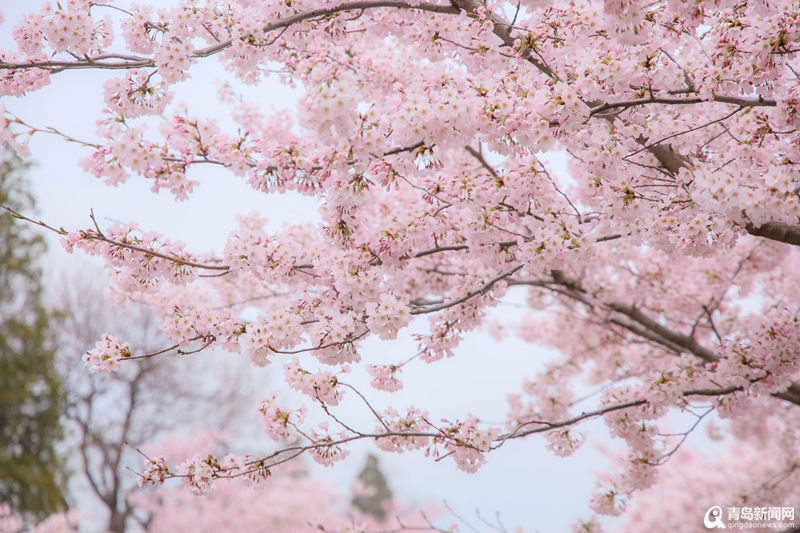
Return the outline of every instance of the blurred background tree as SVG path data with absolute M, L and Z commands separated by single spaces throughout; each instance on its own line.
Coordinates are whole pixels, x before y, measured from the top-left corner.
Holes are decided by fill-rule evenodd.
M 62 460 L 55 446 L 63 436 L 59 418 L 63 408 L 62 390 L 54 365 L 55 346 L 50 331 L 51 318 L 42 301 L 40 258 L 45 251 L 45 241 L 28 225 L 21 223 L 4 210 L 0 215 L 0 436 L 0 501 L 5 502 L 18 512 L 28 516 L 40 518 L 66 508 L 64 487 L 66 478 Z M 23 212 L 31 212 L 34 204 L 25 176 L 27 165 L 7 148 L 0 152 L 0 203 Z
M 41 262 L 47 249 L 43 238 L 4 210 L 0 214 L 0 448 L 0 533 L 76 533 L 78 516 L 84 531 L 126 532 L 236 531 L 286 533 L 344 528 L 366 529 L 403 526 L 397 521 L 388 484 L 372 454 L 354 486 L 350 507 L 333 486 L 309 475 L 301 464 L 274 470 L 266 490 L 256 491 L 238 483 L 227 485 L 201 500 L 178 486 L 140 492 L 134 472 L 142 463 L 137 447 L 185 457 L 205 446 L 203 439 L 214 435 L 195 431 L 199 423 L 213 428 L 217 439 L 227 439 L 229 448 L 244 435 L 239 427 L 243 404 L 252 404 L 265 383 L 266 374 L 255 380 L 245 360 L 241 366 L 215 364 L 213 354 L 165 359 L 143 359 L 111 375 L 91 374 L 81 360 L 86 348 L 106 330 L 123 332 L 125 338 L 153 352 L 164 343 L 157 318 L 149 308 L 128 302 L 123 309 L 107 288 L 104 272 L 92 262 L 74 267 L 49 269 L 45 285 Z M 20 212 L 31 212 L 35 205 L 25 176 L 28 165 L 8 150 L 0 151 L 0 203 Z M 67 509 L 80 510 L 80 514 L 63 514 Z
M 392 493 L 384 476 L 378 465 L 378 459 L 374 454 L 369 454 L 365 465 L 354 486 L 351 504 L 361 512 L 372 517 L 380 522 L 385 521 L 388 509 L 392 508 Z
M 136 450 L 159 441 L 166 435 L 192 434 L 200 424 L 235 434 L 245 407 L 255 403 L 256 391 L 246 363 L 223 366 L 215 363 L 215 353 L 148 359 L 131 362 L 112 375 L 92 374 L 81 359 L 86 349 L 105 331 L 114 330 L 151 352 L 164 346 L 158 319 L 148 307 L 128 302 L 122 308 L 108 290 L 105 274 L 97 264 L 85 262 L 77 267 L 57 269 L 48 285 L 48 303 L 59 312 L 54 331 L 58 346 L 55 364 L 63 383 L 65 402 L 61 421 L 65 431 L 63 448 L 69 452 L 70 493 L 74 494 L 75 506 L 93 521 L 89 527 L 112 533 L 147 530 L 154 512 L 141 504 L 135 471 L 141 469 L 142 458 Z

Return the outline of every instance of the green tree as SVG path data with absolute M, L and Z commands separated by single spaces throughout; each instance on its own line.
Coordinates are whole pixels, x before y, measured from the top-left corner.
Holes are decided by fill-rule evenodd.
M 64 496 L 64 473 L 61 459 L 55 448 L 62 435 L 59 419 L 62 408 L 62 394 L 59 379 L 54 366 L 54 346 L 49 328 L 49 315 L 42 301 L 41 272 L 38 261 L 45 249 L 44 240 L 6 211 L 0 209 L 0 501 L 7 502 L 18 512 L 35 517 L 41 517 L 66 508 Z M 28 165 L 7 149 L 0 153 L 0 203 L 18 211 L 30 212 L 33 207 L 33 198 L 29 192 L 25 176 Z
M 357 480 L 354 489 L 354 494 L 351 503 L 362 512 L 375 518 L 380 522 L 385 522 L 387 510 L 392 507 L 392 494 L 385 477 L 378 466 L 378 460 L 376 456 L 369 454 L 366 463 Z

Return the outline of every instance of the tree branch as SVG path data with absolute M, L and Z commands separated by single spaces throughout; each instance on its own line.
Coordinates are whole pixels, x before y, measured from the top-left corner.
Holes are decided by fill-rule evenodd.
M 691 337 L 677 332 L 659 323 L 631 305 L 618 302 L 602 303 L 591 302 L 588 298 L 574 287 L 579 287 L 578 282 L 562 274 L 551 279 L 508 280 L 508 285 L 524 285 L 540 287 L 556 292 L 593 308 L 601 306 L 621 314 L 631 319 L 633 323 L 610 317 L 609 321 L 625 328 L 637 335 L 654 342 L 675 353 L 690 353 L 709 363 L 714 363 L 720 361 L 720 356 L 703 346 Z M 793 383 L 784 391 L 771 394 L 772 396 L 800 406 L 800 385 Z M 568 289 L 560 291 L 558 286 L 565 287 Z
M 265 34 L 291 25 L 321 17 L 325 17 L 349 11 L 361 11 L 369 9 L 386 8 L 406 9 L 436 13 L 458 15 L 461 9 L 448 5 L 425 3 L 414 5 L 398 0 L 372 0 L 360 2 L 346 2 L 335 7 L 321 8 L 301 13 L 267 24 L 262 30 Z M 70 69 L 98 68 L 103 69 L 121 69 L 152 68 L 156 66 L 155 60 L 150 58 L 124 57 L 122 61 L 112 62 L 105 62 L 105 58 L 120 59 L 121 56 L 111 55 L 101 55 L 93 58 L 81 59 L 74 61 L 49 61 L 18 63 L 0 62 L 0 69 L 14 70 L 35 68 L 59 71 Z M 232 46 L 233 40 L 229 39 L 194 51 L 190 57 L 195 58 L 204 58 L 215 54 Z
M 778 104 L 774 99 L 770 99 L 761 97 L 755 98 L 719 95 L 714 95 L 710 101 L 699 97 L 680 98 L 674 97 L 660 97 L 636 99 L 605 103 L 595 106 L 590 110 L 589 115 L 593 116 L 608 110 L 615 109 L 626 109 L 633 107 L 644 105 L 660 104 L 665 105 L 684 105 L 714 102 L 736 105 L 743 107 L 774 107 Z
M 800 246 L 800 225 L 791 225 L 780 222 L 772 221 L 756 226 L 751 223 L 746 224 L 745 228 L 749 234 L 759 237 L 796 246 Z
M 415 315 L 426 314 L 442 310 L 457 305 L 466 301 L 477 295 L 482 294 L 490 290 L 493 285 L 502 280 L 512 275 L 524 267 L 524 265 L 518 265 L 498 275 L 491 279 L 479 288 L 451 301 L 445 302 L 422 309 L 415 309 L 410 312 L 411 315 Z
M 496 170 L 488 163 L 481 152 L 477 151 L 470 146 L 465 146 L 465 150 L 469 153 L 476 159 L 480 162 L 480 164 L 495 178 L 499 177 Z

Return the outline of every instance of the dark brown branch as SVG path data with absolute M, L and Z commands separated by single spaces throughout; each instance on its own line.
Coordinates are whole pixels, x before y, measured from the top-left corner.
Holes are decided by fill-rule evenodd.
M 154 352 L 150 352 L 142 355 L 136 356 L 132 356 L 126 357 L 121 359 L 121 361 L 127 361 L 143 359 L 151 358 L 160 355 L 167 353 L 174 350 L 178 350 L 179 355 L 181 352 L 179 349 L 182 343 L 178 343 L 163 349 Z M 205 338 L 201 336 L 197 336 L 187 340 L 191 342 Z
M 447 251 L 467 250 L 470 247 L 467 245 L 453 245 L 449 246 L 439 246 L 435 248 L 422 251 L 415 254 L 414 257 L 417 258 L 442 252 Z
M 438 429 L 434 427 L 435 431 L 387 431 L 379 433 L 363 433 L 351 429 L 351 434 L 336 439 L 330 438 L 313 441 L 309 444 L 288 446 L 261 458 L 253 458 L 246 463 L 252 469 L 240 472 L 232 473 L 233 467 L 215 469 L 217 478 L 237 478 L 264 468 L 269 468 L 293 459 L 310 450 L 333 447 L 359 440 L 375 440 L 392 437 L 409 438 L 429 438 L 443 442 L 450 442 L 457 446 L 472 446 L 447 430 Z M 521 424 L 512 432 L 499 436 L 491 448 L 492 451 L 503 445 L 505 441 L 564 427 L 572 426 L 584 420 L 601 416 L 608 413 L 648 404 L 648 400 L 642 399 L 605 406 L 564 420 L 554 422 L 540 421 L 529 421 Z M 722 396 L 741 391 L 741 386 L 715 389 L 695 389 L 683 391 L 682 397 L 699 396 Z M 522 431 L 520 429 L 533 424 L 542 426 Z M 182 475 L 169 473 L 166 478 L 186 477 Z M 277 457 L 289 454 L 282 460 Z
M 465 150 L 469 153 L 476 159 L 480 162 L 480 164 L 495 178 L 499 177 L 496 170 L 487 162 L 482 153 L 476 150 L 469 146 L 465 146 Z
M 261 30 L 266 34 L 302 22 L 350 11 L 362 11 L 367 9 L 386 8 L 406 9 L 436 13 L 458 15 L 461 10 L 454 6 L 429 3 L 423 3 L 416 5 L 411 5 L 406 2 L 397 0 L 373 0 L 360 2 L 349 2 L 333 7 L 317 9 L 295 15 L 268 24 Z M 68 69 L 83 69 L 87 68 L 116 69 L 152 68 L 156 66 L 155 61 L 150 58 L 125 58 L 121 61 L 113 62 L 102 61 L 104 57 L 119 58 L 111 56 L 99 56 L 95 58 L 82 59 L 74 61 L 31 61 L 24 63 L 16 63 L 0 62 L 0 69 L 7 69 L 12 70 L 36 68 L 60 71 Z M 201 58 L 213 55 L 232 46 L 233 40 L 229 39 L 194 51 L 192 58 Z
M 95 225 L 95 230 L 86 231 L 82 230 L 78 232 L 83 240 L 92 240 L 144 254 L 149 257 L 155 257 L 169 261 L 173 263 L 193 268 L 217 271 L 222 275 L 226 274 L 231 271 L 230 267 L 226 265 L 212 265 L 199 263 L 183 259 L 170 255 L 164 254 L 154 250 L 136 245 L 113 240 L 106 237 L 100 230 L 92 214 L 91 217 Z M 41 221 L 31 219 L 0 203 L 0 208 L 9 212 L 13 217 L 33 224 L 53 232 L 61 236 L 65 236 L 69 234 L 65 229 L 53 227 Z M 308 274 L 305 270 L 314 268 L 314 264 L 299 264 L 291 266 L 293 270 Z
M 480 294 L 483 294 L 490 290 L 496 283 L 512 275 L 524 267 L 524 265 L 519 265 L 499 274 L 485 283 L 481 287 L 453 300 L 445 302 L 425 308 L 412 310 L 409 314 L 414 315 L 426 314 L 446 309 L 464 302 Z
M 676 354 L 682 354 L 685 350 L 679 346 L 650 331 L 645 327 L 635 322 L 620 319 L 620 318 L 613 317 L 608 320 L 612 323 L 616 324 L 624 328 L 638 336 L 649 340 L 660 346 L 668 349 L 672 351 Z
M 603 103 L 594 107 L 593 106 L 588 115 L 593 116 L 607 110 L 616 109 L 625 109 L 636 106 L 657 104 L 668 105 L 686 105 L 713 102 L 735 105 L 742 107 L 775 107 L 778 103 L 773 99 L 769 99 L 761 97 L 754 98 L 719 95 L 715 95 L 711 100 L 707 100 L 697 97 L 682 98 L 670 97 L 636 99 L 614 102 Z
M 524 285 L 540 287 L 548 289 L 578 301 L 593 309 L 601 306 L 628 317 L 633 323 L 609 317 L 609 321 L 625 328 L 637 335 L 652 341 L 669 350 L 676 353 L 690 353 L 709 363 L 719 362 L 720 356 L 703 346 L 691 337 L 672 330 L 646 315 L 641 311 L 632 306 L 618 302 L 602 303 L 593 303 L 580 291 L 573 287 L 579 287 L 578 282 L 562 274 L 551 279 L 508 280 L 509 285 Z M 784 391 L 771 394 L 772 396 L 800 406 L 800 385 L 793 383 Z
M 338 341 L 302 349 L 294 350 L 281 350 L 275 349 L 270 346 L 269 349 L 273 352 L 279 354 L 296 354 L 319 350 L 320 350 L 332 347 L 343 346 L 354 343 L 362 338 L 369 333 L 369 329 L 357 335 L 342 341 Z
M 748 233 L 754 236 L 765 238 L 771 240 L 785 243 L 796 246 L 800 246 L 800 225 L 791 225 L 780 222 L 768 222 L 759 226 L 748 223 L 745 227 Z
M 574 425 L 584 420 L 597 417 L 612 412 L 648 404 L 648 400 L 642 399 L 607 406 L 593 411 L 581 413 L 580 415 L 555 423 L 540 421 L 527 422 L 517 427 L 514 432 L 499 438 L 500 444 L 506 440 L 514 438 L 520 438 L 532 434 L 546 432 L 551 430 Z M 684 397 L 693 396 L 722 396 L 734 393 L 743 390 L 742 387 L 728 387 L 717 389 L 694 389 L 683 391 L 682 394 Z M 523 431 L 519 431 L 520 428 L 532 424 L 539 424 L 543 426 Z
M 398 148 L 388 151 L 384 153 L 384 157 L 387 156 L 394 155 L 405 152 L 410 152 L 419 148 L 425 146 L 423 141 L 419 141 L 413 145 L 406 147 Z
M 626 159 L 646 150 L 650 150 L 668 140 L 686 134 L 720 123 L 737 114 L 745 108 L 741 107 L 741 106 L 723 117 L 716 119 L 692 128 L 672 134 L 652 143 L 645 144 L 642 148 L 631 153 L 622 158 Z
M 721 359 L 717 354 L 701 345 L 693 338 L 676 332 L 660 324 L 632 306 L 612 302 L 606 306 L 629 317 L 666 341 L 660 344 L 674 351 L 676 346 L 682 348 L 707 362 L 716 362 Z M 793 383 L 785 391 L 771 394 L 775 397 L 800 406 L 800 385 Z
M 720 360 L 719 356 L 712 351 L 702 346 L 694 339 L 676 332 L 660 324 L 634 307 L 616 302 L 611 302 L 607 307 L 632 319 L 665 340 L 671 345 L 669 349 L 675 349 L 671 346 L 677 346 L 699 357 L 707 362 L 716 362 Z
M 421 251 L 413 255 L 414 258 L 418 258 L 443 252 L 450 251 L 468 250 L 470 246 L 466 244 L 460 244 L 458 245 L 452 245 L 438 246 L 434 248 Z M 600 243 L 618 239 L 624 237 L 619 234 L 612 234 L 595 238 L 594 243 Z M 518 245 L 517 241 L 501 241 L 501 242 L 489 244 L 485 246 L 500 246 L 500 248 L 504 250 Z
M 516 37 L 512 36 L 513 26 L 494 11 L 487 10 L 485 14 L 493 22 L 493 33 L 502 40 L 503 44 L 513 50 Z M 531 55 L 531 50 L 526 50 L 522 58 L 531 64 L 538 70 L 549 78 L 553 79 L 557 79 L 557 77 L 551 68 L 542 61 Z M 453 5 L 473 16 L 479 8 L 487 8 L 480 0 L 451 0 Z
M 148 256 L 156 257 L 170 261 L 174 263 L 195 268 L 210 270 L 226 271 L 230 270 L 230 266 L 208 265 L 189 261 L 165 254 L 143 247 L 109 239 L 99 231 L 82 231 L 78 232 L 82 239 L 99 241 L 110 245 L 119 247 L 142 253 Z M 20 219 L 44 228 L 62 236 L 70 234 L 62 228 L 55 228 L 41 221 L 37 221 L 29 218 L 4 205 L 0 204 L 0 208 L 6 210 L 15 218 Z
M 675 176 L 679 173 L 682 168 L 686 167 L 689 160 L 679 152 L 675 151 L 671 144 L 657 144 L 647 148 L 648 152 L 653 155 L 670 175 Z M 648 140 L 641 136 L 635 140 L 642 145 L 646 145 Z

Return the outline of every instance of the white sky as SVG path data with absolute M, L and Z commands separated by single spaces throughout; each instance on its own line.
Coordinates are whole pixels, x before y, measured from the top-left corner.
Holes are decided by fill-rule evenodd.
M 90 151 L 50 135 L 38 134 L 30 144 L 36 166 L 31 173 L 40 218 L 52 225 L 73 229 L 88 227 L 91 208 L 103 226 L 111 219 L 138 222 L 143 229 L 157 229 L 174 239 L 183 240 L 193 252 L 220 250 L 234 223 L 234 214 L 256 210 L 268 216 L 274 229 L 282 222 L 295 223 L 317 219 L 316 201 L 293 194 L 271 196 L 255 192 L 241 179 L 219 169 L 192 170 L 191 177 L 202 182 L 187 202 L 175 202 L 169 194 L 152 195 L 147 181 L 138 177 L 115 189 L 79 169 L 78 159 Z M 398 501 L 415 504 L 446 501 L 462 516 L 477 524 L 475 509 L 488 518 L 498 513 L 508 528 L 522 527 L 525 531 L 564 532 L 579 518 L 589 518 L 588 504 L 596 473 L 607 467 L 607 459 L 593 447 L 592 440 L 608 443 L 604 426 L 596 421 L 580 428 L 591 435 L 590 442 L 571 458 L 559 459 L 545 449 L 545 440 L 535 437 L 511 443 L 488 456 L 488 464 L 474 476 L 459 472 L 450 460 L 435 463 L 416 452 L 400 455 L 380 454 L 380 461 Z M 522 379 L 531 376 L 551 354 L 516 340 L 499 343 L 482 333 L 469 335 L 455 358 L 430 365 L 418 362 L 408 366 L 402 374 L 406 389 L 393 395 L 369 390 L 379 407 L 391 405 L 399 409 L 411 404 L 430 410 L 433 420 L 446 416 L 452 420 L 472 414 L 492 421 L 506 418 L 505 394 L 519 391 Z M 49 87 L 20 99 L 3 98 L 6 107 L 24 120 L 39 127 L 51 126 L 77 138 L 94 140 L 94 121 L 100 117 L 102 81 L 115 73 L 84 71 L 55 74 Z M 215 78 L 226 75 L 214 58 L 202 60 L 192 70 L 193 79 L 174 87 L 177 101 L 186 101 L 192 109 L 222 117 L 226 114 L 216 100 Z M 354 447 L 352 457 L 331 470 L 313 469 L 346 492 L 373 446 Z M 407 336 L 395 343 L 367 342 L 363 351 L 365 359 L 397 363 L 415 353 L 415 345 Z M 273 80 L 256 88 L 247 88 L 246 94 L 261 101 L 264 107 L 291 107 L 296 95 Z M 39 8 L 37 1 L 0 0 L 0 8 L 7 17 L 0 29 L 0 47 L 9 48 L 11 27 L 22 12 Z M 52 261 L 63 265 L 73 261 L 50 236 Z M 351 402 L 342 407 L 354 417 L 367 421 L 365 409 Z M 367 384 L 366 377 L 355 372 L 351 382 Z M 505 307 L 502 315 L 513 316 L 513 308 Z M 273 386 L 282 387 L 277 374 Z M 282 375 L 277 364 L 273 373 Z

